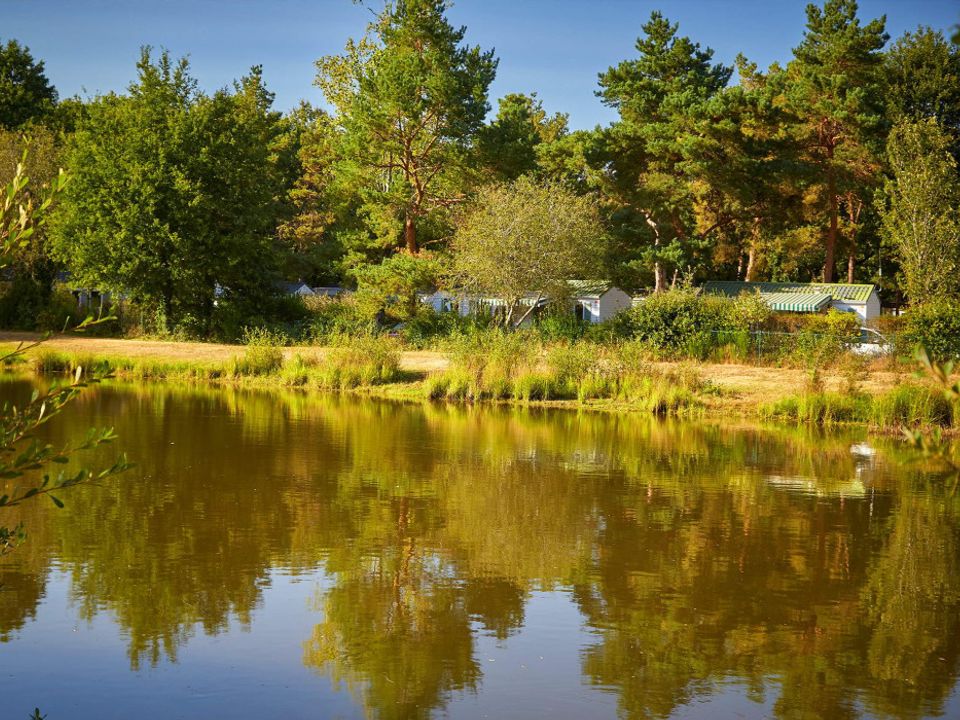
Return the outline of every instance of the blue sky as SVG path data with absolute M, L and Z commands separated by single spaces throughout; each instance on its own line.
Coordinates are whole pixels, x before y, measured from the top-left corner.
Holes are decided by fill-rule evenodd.
M 63 97 L 123 90 L 132 80 L 140 45 L 168 48 L 175 55 L 189 54 L 194 74 L 207 90 L 224 86 L 260 63 L 279 110 L 293 107 L 302 98 L 322 105 L 321 93 L 312 85 L 317 57 L 341 51 L 348 36 L 360 37 L 376 1 L 365 7 L 341 0 L 0 0 L 0 39 L 16 38 L 30 47 L 34 57 L 45 61 L 47 74 Z M 715 50 L 717 59 L 730 63 L 740 50 L 764 67 L 775 60 L 786 61 L 803 35 L 806 0 L 457 0 L 449 14 L 454 22 L 468 26 L 467 41 L 495 50 L 500 59 L 499 73 L 491 92 L 491 102 L 509 92 L 538 92 L 547 110 L 568 112 L 574 129 L 609 123 L 614 115 L 595 98 L 597 72 L 635 54 L 634 42 L 651 10 L 660 9 L 673 21 L 680 21 L 680 32 Z M 893 38 L 922 24 L 945 30 L 960 22 L 960 7 L 955 0 L 860 0 L 860 17 L 864 21 L 886 13 L 888 34 Z

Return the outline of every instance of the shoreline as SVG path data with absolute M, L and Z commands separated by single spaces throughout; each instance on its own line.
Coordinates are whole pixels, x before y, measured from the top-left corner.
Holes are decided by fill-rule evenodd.
M 75 365 L 106 364 L 116 379 L 195 383 L 219 386 L 302 389 L 307 392 L 338 392 L 405 402 L 461 402 L 617 413 L 650 413 L 647 409 L 627 399 L 529 399 L 431 400 L 426 395 L 427 378 L 450 367 L 449 356 L 439 351 L 402 351 L 399 355 L 400 380 L 341 389 L 322 387 L 294 381 L 282 371 L 298 358 L 319 364 L 334 350 L 318 346 L 284 347 L 281 366 L 263 374 L 236 374 L 228 368 L 243 357 L 247 346 L 191 342 L 104 338 L 64 335 L 46 339 L 41 346 L 27 351 L 21 364 L 10 367 L 40 372 L 35 363 L 40 354 L 58 354 Z M 873 426 L 867 421 L 834 421 L 818 423 L 770 415 L 762 409 L 805 396 L 806 371 L 798 368 L 740 364 L 652 361 L 650 367 L 660 372 L 692 367 L 703 379 L 706 390 L 696 394 L 696 405 L 665 414 L 689 417 L 730 418 L 788 426 L 808 424 L 847 425 L 885 434 L 900 432 L 900 426 Z M 910 381 L 910 373 L 886 370 L 870 372 L 861 382 L 858 397 L 873 402 Z M 824 395 L 843 398 L 845 380 L 840 372 L 824 372 Z M 42 339 L 38 334 L 0 332 L 0 345 L 7 352 L 21 342 L 28 343 Z M 946 429 L 951 435 L 957 429 Z

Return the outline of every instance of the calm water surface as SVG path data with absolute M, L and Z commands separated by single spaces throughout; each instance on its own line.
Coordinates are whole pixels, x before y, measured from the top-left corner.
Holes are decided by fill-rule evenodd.
M 960 503 L 922 462 L 890 442 L 864 442 L 863 437 L 571 413 L 402 405 L 336 397 L 116 384 L 90 391 L 47 431 L 59 443 L 94 425 L 115 425 L 122 441 L 98 458 L 103 463 L 123 448 L 138 467 L 115 481 L 70 492 L 65 511 L 44 502 L 4 513 L 4 523 L 27 522 L 29 543 L 0 563 L 0 717 L 23 718 L 37 705 L 53 720 L 124 718 L 759 718 L 960 717 L 957 679 L 960 668 Z M 22 397 L 27 384 L 7 381 L 0 394 Z

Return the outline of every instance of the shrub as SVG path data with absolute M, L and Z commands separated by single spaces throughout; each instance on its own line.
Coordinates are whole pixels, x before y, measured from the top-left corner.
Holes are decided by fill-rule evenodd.
M 301 299 L 307 313 L 305 334 L 310 341 L 321 344 L 338 337 L 367 334 L 373 331 L 376 324 L 372 315 L 364 314 L 353 295 L 341 295 L 334 298 L 323 296 L 309 296 Z
M 283 354 L 280 346 L 287 344 L 287 337 L 265 328 L 243 328 L 243 339 L 246 346 L 243 356 L 234 361 L 234 374 L 238 376 L 247 376 L 268 375 L 278 370 L 283 362 Z
M 422 305 L 404 324 L 401 334 L 405 343 L 415 348 L 424 348 L 441 338 L 447 338 L 455 334 L 462 333 L 468 334 L 475 329 L 475 320 L 470 317 L 461 317 L 456 311 L 445 311 L 439 312 L 426 305 Z
M 909 307 L 904 317 L 904 331 L 901 338 L 901 350 L 907 351 L 917 344 L 926 347 L 932 359 L 936 360 L 960 359 L 960 300 L 934 300 L 923 304 Z

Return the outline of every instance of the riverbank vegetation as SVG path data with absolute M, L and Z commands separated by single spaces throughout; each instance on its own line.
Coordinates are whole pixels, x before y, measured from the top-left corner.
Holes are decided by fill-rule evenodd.
M 872 360 L 847 352 L 812 372 L 802 359 L 780 365 L 696 362 L 689 360 L 666 360 L 643 342 L 543 341 L 534 331 L 492 329 L 448 339 L 443 352 L 406 351 L 400 340 L 383 335 L 341 336 L 328 346 L 281 347 L 276 337 L 253 332 L 247 346 L 216 346 L 219 352 L 200 357 L 206 345 L 176 344 L 177 353 L 148 344 L 149 352 L 137 354 L 138 341 L 107 341 L 113 349 L 105 350 L 91 340 L 90 349 L 70 349 L 75 343 L 50 342 L 10 369 L 55 375 L 82 372 L 110 374 L 120 379 L 262 387 L 286 387 L 304 391 L 354 392 L 412 402 L 520 404 L 685 416 L 722 416 L 819 425 L 860 424 L 888 433 L 910 428 L 956 430 L 960 414 L 935 383 L 914 376 L 915 363 L 906 369 L 886 360 Z

